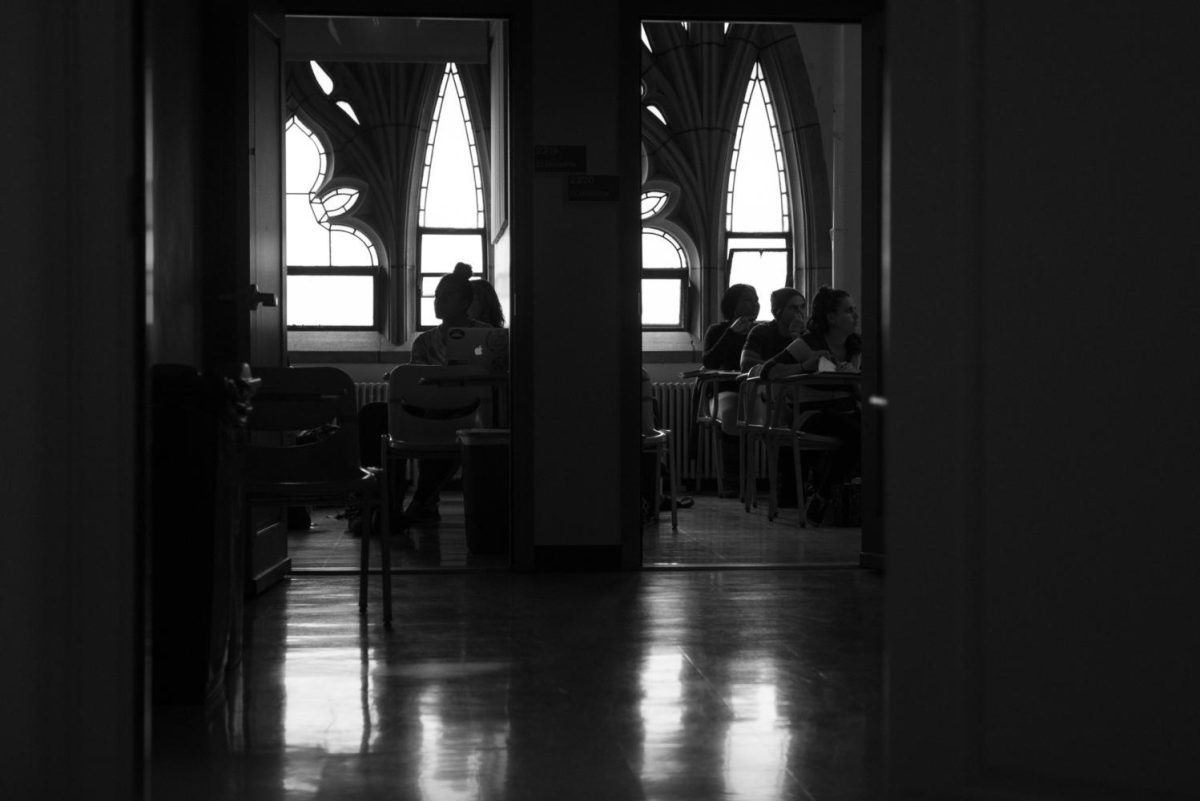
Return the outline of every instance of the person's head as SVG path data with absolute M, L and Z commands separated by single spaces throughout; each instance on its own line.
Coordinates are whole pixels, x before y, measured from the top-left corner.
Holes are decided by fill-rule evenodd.
M 824 286 L 818 290 L 814 297 L 808 325 L 809 329 L 823 335 L 833 332 L 838 332 L 847 336 L 857 329 L 859 318 L 853 298 L 847 291 Z
M 732 321 L 739 317 L 748 316 L 756 319 L 759 313 L 759 302 L 757 292 L 753 286 L 746 284 L 733 284 L 723 293 L 720 303 L 720 307 L 723 319 L 727 321 Z
M 452 270 L 452 274 L 469 280 L 473 271 L 472 265 L 462 262 L 457 262 Z
M 457 323 L 466 319 L 468 309 L 473 299 L 473 292 L 470 282 L 459 275 L 449 274 L 442 277 L 435 290 L 434 303 L 434 315 L 441 320 Z
M 796 327 L 802 327 L 805 316 L 806 301 L 802 293 L 793 287 L 784 287 L 771 292 L 771 311 L 774 318 L 781 331 L 786 331 Z
M 502 307 L 496 292 L 491 283 L 483 279 L 476 279 L 469 282 L 473 292 L 473 299 L 467 311 L 467 316 L 498 328 L 503 327 L 505 321 Z

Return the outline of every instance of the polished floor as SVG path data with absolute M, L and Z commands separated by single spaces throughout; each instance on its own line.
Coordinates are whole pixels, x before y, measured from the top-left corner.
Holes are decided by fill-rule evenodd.
M 378 623 L 378 584 L 373 584 L 372 611 L 365 624 L 357 615 L 355 578 L 330 575 L 295 575 L 256 600 L 248 608 L 244 655 L 229 684 L 228 700 L 206 718 L 196 710 L 155 708 L 150 783 L 154 798 L 231 801 L 512 799 L 516 801 L 784 801 L 872 801 L 882 797 L 881 708 L 882 577 L 862 569 L 704 570 L 579 574 L 516 574 L 504 572 L 414 572 L 397 581 L 395 627 L 389 632 Z
M 659 521 L 643 528 L 643 564 L 650 567 L 819 566 L 858 565 L 862 529 L 837 527 L 829 524 L 799 528 L 796 509 L 783 509 L 775 521 L 767 521 L 765 500 L 748 514 L 737 500 L 716 498 L 711 492 L 694 495 L 694 507 L 678 510 L 679 529 L 672 531 L 668 512 L 661 513 Z M 467 543 L 462 493 L 447 491 L 441 505 L 442 521 L 437 527 L 415 528 L 391 537 L 393 568 L 399 571 L 508 569 L 508 554 L 471 553 Z M 312 514 L 312 528 L 289 534 L 289 548 L 294 570 L 346 572 L 358 569 L 360 542 L 351 535 L 340 509 L 315 509 Z M 378 564 L 378 554 L 373 554 L 373 564 Z

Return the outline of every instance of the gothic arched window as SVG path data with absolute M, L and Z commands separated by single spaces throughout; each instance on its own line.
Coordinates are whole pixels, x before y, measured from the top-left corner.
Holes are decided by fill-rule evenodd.
M 641 322 L 644 329 L 682 329 L 686 323 L 684 311 L 684 293 L 687 285 L 688 259 L 680 238 L 660 228 L 646 225 L 642 229 L 641 241 L 642 263 L 641 294 Z M 643 196 L 643 209 L 649 201 L 646 192 Z
M 376 247 L 363 225 L 349 218 L 361 196 L 361 189 L 348 184 L 330 186 L 328 180 L 328 159 L 325 146 L 312 128 L 293 115 L 285 125 L 285 204 L 286 224 L 285 263 L 287 267 L 286 305 L 287 327 L 294 328 L 370 329 L 377 326 L 376 288 L 378 283 L 379 259 Z
M 422 169 L 418 210 L 418 250 L 420 304 L 418 327 L 430 327 L 438 324 L 433 309 L 433 296 L 437 282 L 460 261 L 471 265 L 477 274 L 483 273 L 485 264 L 485 210 L 480 157 L 462 79 L 455 64 L 449 62 L 444 70 L 432 116 Z
M 760 64 L 755 62 L 745 93 L 734 143 L 727 185 L 725 219 L 730 284 L 742 283 L 754 286 L 761 298 L 769 297 L 770 292 L 791 283 L 790 203 L 784 157 L 777 116 Z M 763 303 L 759 319 L 770 319 L 769 304 Z

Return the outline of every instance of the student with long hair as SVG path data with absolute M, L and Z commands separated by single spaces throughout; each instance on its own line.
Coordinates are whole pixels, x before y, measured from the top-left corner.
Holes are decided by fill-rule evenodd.
M 819 371 L 824 358 L 835 370 L 857 372 L 861 367 L 862 341 L 858 332 L 859 316 L 852 297 L 846 290 L 820 287 L 814 298 L 806 332 L 775 357 L 766 361 L 761 368 L 761 375 L 777 378 L 787 374 Z M 806 512 L 809 519 L 819 525 L 832 498 L 833 488 L 859 476 L 861 472 L 861 411 L 857 399 L 847 398 L 827 405 L 805 422 L 804 431 L 835 437 L 842 442 L 841 447 L 824 456 L 814 472 L 813 488 Z

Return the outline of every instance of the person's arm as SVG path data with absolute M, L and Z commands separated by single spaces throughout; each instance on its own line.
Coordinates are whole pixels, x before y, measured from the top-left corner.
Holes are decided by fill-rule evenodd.
M 745 330 L 739 332 L 737 322 L 730 325 L 716 324 L 710 326 L 705 335 L 701 362 L 703 367 L 707 369 L 734 369 L 738 365 L 743 344 L 745 340 L 744 336 Z
M 739 369 L 744 372 L 748 371 L 753 367 L 760 364 L 764 361 L 761 350 L 760 337 L 755 334 L 760 330 L 756 327 L 749 332 L 741 353 L 739 361 Z
M 761 375 L 777 378 L 798 373 L 816 371 L 822 356 L 829 356 L 828 351 L 815 351 L 801 338 L 796 338 L 781 353 L 764 363 Z

